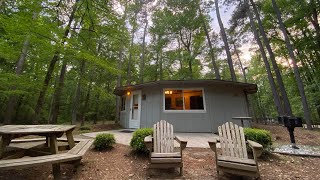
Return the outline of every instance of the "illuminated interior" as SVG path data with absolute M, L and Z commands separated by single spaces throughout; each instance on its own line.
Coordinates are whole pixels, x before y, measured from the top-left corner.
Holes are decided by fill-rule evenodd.
M 203 94 L 203 90 L 194 90 L 190 89 L 182 90 L 168 89 L 164 91 L 165 97 L 165 110 L 204 110 Z

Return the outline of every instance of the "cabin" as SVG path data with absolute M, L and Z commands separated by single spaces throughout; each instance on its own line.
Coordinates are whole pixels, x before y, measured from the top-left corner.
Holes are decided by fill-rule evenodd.
M 121 97 L 120 116 L 120 124 L 125 128 L 140 128 L 151 127 L 160 120 L 165 120 L 174 126 L 175 132 L 209 132 L 216 133 L 218 126 L 228 121 L 232 121 L 232 117 L 249 116 L 249 107 L 247 95 L 257 93 L 257 85 L 253 84 L 220 80 L 161 80 L 163 81 L 147 82 L 147 83 L 118 87 L 114 89 L 114 94 Z M 235 119 L 233 122 L 241 125 Z M 247 122 L 245 126 L 249 124 Z

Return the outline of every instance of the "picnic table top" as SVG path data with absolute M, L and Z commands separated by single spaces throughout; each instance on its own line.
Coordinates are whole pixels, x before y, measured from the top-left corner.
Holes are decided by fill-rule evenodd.
M 23 134 L 42 133 L 59 133 L 68 131 L 75 128 L 77 126 L 73 125 L 53 125 L 49 124 L 47 125 L 10 125 L 0 126 L 0 135 L 3 134 Z

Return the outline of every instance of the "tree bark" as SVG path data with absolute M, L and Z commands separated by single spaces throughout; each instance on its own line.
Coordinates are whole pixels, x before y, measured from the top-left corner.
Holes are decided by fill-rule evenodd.
M 142 50 L 142 54 L 140 60 L 140 83 L 143 83 L 144 82 L 143 78 L 144 74 L 144 68 L 145 54 L 145 50 L 146 42 L 145 42 L 147 30 L 148 24 L 147 16 L 146 14 L 145 20 L 145 24 L 143 37 Z
M 244 77 L 244 80 L 247 84 L 247 79 L 245 69 L 243 66 L 242 62 L 240 58 L 240 56 L 237 49 L 235 42 L 234 41 L 232 42 L 234 49 L 235 53 L 238 59 L 240 66 L 242 72 Z
M 218 0 L 215 0 L 215 2 L 216 14 L 219 25 L 222 38 L 224 43 L 224 47 L 227 55 L 227 60 L 231 76 L 232 81 L 237 81 L 234 69 L 231 55 L 226 34 L 223 23 L 222 22 L 220 15 L 219 9 Z
M 266 68 L 267 74 L 268 79 L 272 93 L 274 102 L 276 107 L 277 112 L 279 116 L 284 114 L 284 111 L 280 102 L 279 94 L 278 93 L 276 89 L 276 85 L 271 71 L 270 65 L 267 58 L 264 48 L 261 41 L 257 30 L 254 21 L 253 16 L 251 12 L 249 7 L 248 0 L 245 0 L 245 4 L 248 10 L 248 14 L 250 22 L 251 30 L 253 31 L 254 37 L 257 42 L 258 45 Z
M 58 120 L 59 111 L 60 107 L 60 101 L 64 84 L 64 80 L 66 72 L 67 65 L 67 61 L 65 58 L 63 61 L 63 64 L 61 68 L 60 73 L 58 85 L 55 90 L 54 95 L 54 101 L 53 105 L 52 118 L 50 123 L 53 124 L 57 124 Z
M 304 85 L 302 80 L 300 74 L 297 64 L 297 61 L 295 55 L 293 51 L 293 47 L 288 36 L 287 31 L 286 33 L 286 28 L 282 20 L 281 13 L 277 5 L 275 0 L 272 0 L 272 5 L 276 13 L 280 28 L 282 32 L 285 39 L 286 44 L 289 54 L 290 57 L 292 61 L 294 72 L 294 74 L 297 84 L 301 98 L 304 113 L 304 117 L 307 125 L 307 129 L 311 130 L 312 128 L 312 124 L 311 117 L 309 109 L 307 100 L 304 89 Z
M 28 35 L 25 41 L 24 41 L 20 56 L 16 64 L 16 69 L 15 71 L 16 75 L 21 75 L 23 68 L 24 63 L 26 59 L 30 41 L 29 42 L 30 36 Z M 4 124 L 11 124 L 12 122 L 12 116 L 15 110 L 17 98 L 15 95 L 11 95 L 8 100 L 6 112 L 4 118 Z M 11 87 L 11 90 L 15 90 L 17 88 L 15 87 Z
M 132 65 L 132 50 L 134 42 L 133 43 L 134 39 L 134 36 L 136 31 L 136 27 L 133 26 L 131 32 L 131 40 L 129 52 L 128 66 L 127 71 L 127 85 L 131 85 L 132 77 L 131 67 Z M 135 12 L 135 19 L 137 19 L 137 12 Z
M 82 60 L 80 65 L 80 69 L 79 76 L 81 77 L 79 77 L 76 89 L 74 100 L 72 108 L 72 122 L 70 123 L 75 124 L 76 124 L 77 120 L 77 116 L 79 104 L 80 95 L 81 91 L 82 81 L 85 68 L 85 62 L 86 61 Z
M 42 88 L 39 95 L 35 109 L 35 112 L 33 120 L 33 124 L 38 124 L 39 120 L 41 116 L 41 112 L 43 107 L 44 100 L 49 83 L 52 77 L 52 74 L 54 70 L 56 62 L 59 60 L 60 50 L 56 50 L 56 51 L 53 57 L 50 62 L 45 78 L 43 84 Z M 69 34 L 70 30 L 71 24 L 74 18 L 74 15 L 77 9 L 77 4 L 79 0 L 76 0 L 75 5 L 74 3 L 73 8 L 69 18 L 69 21 L 66 27 L 61 44 L 64 45 L 65 42 Z
M 206 23 L 204 19 L 205 18 L 202 18 L 203 26 L 206 36 L 210 51 L 209 53 L 211 58 L 211 62 L 213 66 L 213 72 L 215 72 L 215 78 L 219 80 L 221 79 L 218 66 L 217 66 L 215 57 L 214 53 L 213 48 L 210 37 Z M 203 16 L 202 11 L 199 3 L 199 10 L 200 16 L 204 17 Z
M 92 82 L 89 82 L 88 88 L 85 100 L 84 106 L 82 107 L 81 118 L 81 126 L 84 126 L 85 119 L 86 113 L 86 109 L 88 106 L 90 98 L 90 95 Z
M 123 57 L 124 43 L 122 43 L 122 36 L 121 38 L 121 42 L 118 43 L 122 44 L 120 46 L 119 54 L 119 58 L 117 66 L 120 73 L 118 73 L 117 78 L 117 85 L 115 86 L 120 87 L 122 84 L 122 69 Z M 117 125 L 120 121 L 120 114 L 121 102 L 121 98 L 120 96 L 116 96 L 116 109 L 115 122 Z M 127 15 L 127 0 L 126 2 L 124 12 L 123 19 L 122 17 L 123 22 L 122 27 L 122 31 L 125 27 L 125 22 Z
M 282 78 L 281 73 L 278 67 L 277 63 L 275 59 L 275 56 L 270 45 L 270 43 L 266 35 L 266 33 L 262 24 L 259 13 L 253 0 L 250 0 L 252 6 L 258 22 L 258 26 L 260 31 L 260 33 L 263 38 L 264 43 L 268 52 L 276 77 L 276 79 L 278 83 L 283 100 L 284 104 L 285 115 L 292 116 L 292 111 L 289 99 L 288 98 Z

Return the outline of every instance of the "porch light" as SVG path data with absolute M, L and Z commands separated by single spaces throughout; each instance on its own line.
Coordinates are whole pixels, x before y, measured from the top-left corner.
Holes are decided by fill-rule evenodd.
M 128 97 L 131 93 L 130 91 L 127 91 L 127 92 Z

